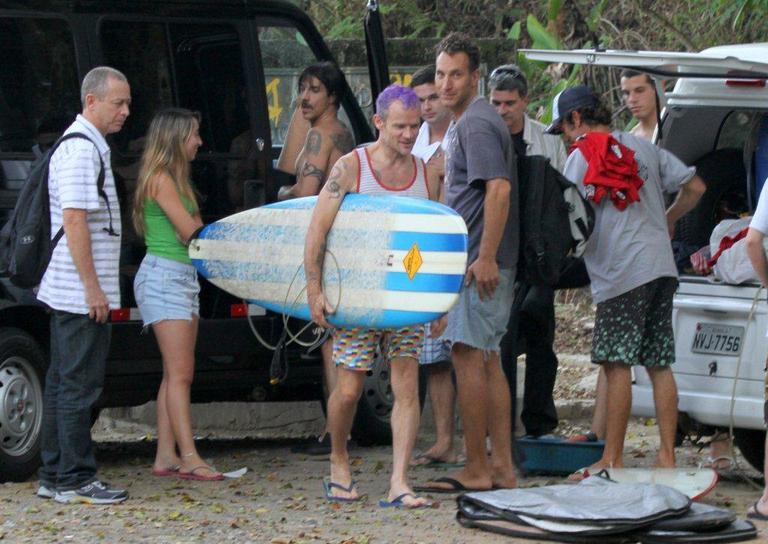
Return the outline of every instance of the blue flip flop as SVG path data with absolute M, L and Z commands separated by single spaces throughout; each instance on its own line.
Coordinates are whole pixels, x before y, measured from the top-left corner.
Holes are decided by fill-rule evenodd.
M 360 494 L 357 498 L 335 497 L 332 491 L 335 488 L 346 492 L 351 493 L 355 486 L 355 482 L 353 480 L 347 488 L 341 484 L 323 479 L 323 487 L 326 499 L 331 502 L 335 502 L 350 503 L 360 501 L 362 497 Z
M 432 508 L 435 504 L 431 501 L 427 501 L 426 503 L 416 506 L 410 506 L 404 503 L 403 499 L 410 496 L 416 499 L 421 498 L 410 492 L 405 492 L 395 498 L 391 502 L 384 499 L 379 500 L 379 507 L 386 508 L 402 508 L 411 509 Z

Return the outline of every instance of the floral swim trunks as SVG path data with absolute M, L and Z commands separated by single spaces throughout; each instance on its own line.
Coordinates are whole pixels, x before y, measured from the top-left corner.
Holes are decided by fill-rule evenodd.
M 382 350 L 388 361 L 394 358 L 403 357 L 411 358 L 418 362 L 424 338 L 424 326 L 410 326 L 398 329 L 344 328 L 337 328 L 333 338 L 333 359 L 336 365 L 352 370 L 366 371 L 372 369 L 374 365 L 376 350 L 383 340 Z
M 671 365 L 675 357 L 672 321 L 673 298 L 678 282 L 675 277 L 661 277 L 633 289 L 623 294 L 597 304 L 597 309 L 592 343 L 591 358 L 594 363 L 614 362 L 647 367 L 661 367 Z

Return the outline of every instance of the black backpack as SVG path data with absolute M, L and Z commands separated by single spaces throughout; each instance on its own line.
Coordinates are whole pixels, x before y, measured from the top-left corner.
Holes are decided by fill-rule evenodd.
M 582 197 L 575 185 L 551 166 L 547 157 L 535 156 L 518 157 L 518 169 L 521 235 L 517 278 L 529 284 L 555 286 L 569 256 L 578 257 L 582 255 L 588 238 L 594 227 L 594 211 L 590 204 Z
M 52 239 L 48 182 L 50 160 L 54 152 L 63 141 L 74 138 L 81 138 L 94 142 L 83 133 L 71 133 L 61 137 L 45 154 L 34 162 L 24 184 L 20 190 L 16 204 L 7 222 L 0 231 L 0 274 L 8 276 L 13 284 L 22 288 L 32 288 L 39 284 L 47 268 L 56 245 L 64 234 L 62 226 Z M 97 182 L 97 190 L 109 207 L 108 199 L 103 189 L 105 178 L 104 165 L 100 155 L 101 167 Z

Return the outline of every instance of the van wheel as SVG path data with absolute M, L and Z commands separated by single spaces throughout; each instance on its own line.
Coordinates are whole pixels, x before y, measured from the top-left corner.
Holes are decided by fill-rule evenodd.
M 686 243 L 697 249 L 708 245 L 712 231 L 722 216 L 732 215 L 725 210 L 729 201 L 740 202 L 746 207 L 745 183 L 746 175 L 743 163 L 742 151 L 735 149 L 720 149 L 705 155 L 695 162 L 697 173 L 705 182 L 706 190 L 697 204 L 691 211 L 677 221 L 674 240 Z
M 766 433 L 764 430 L 754 429 L 734 429 L 734 442 L 738 447 L 743 456 L 752 467 L 762 474 L 764 469 L 764 462 Z
M 46 362 L 43 351 L 32 337 L 24 331 L 14 328 L 1 328 L 0 333 L 0 482 L 11 481 L 24 481 L 32 475 L 40 464 L 40 439 L 43 411 L 43 387 Z
M 358 405 L 352 431 L 352 437 L 360 446 L 389 445 L 392 441 L 390 418 L 394 401 L 391 385 L 390 367 L 383 356 L 377 355 L 373 369 L 367 372 L 362 395 Z M 425 374 L 420 366 L 419 379 L 419 393 L 420 407 L 423 408 L 426 392 L 426 385 Z

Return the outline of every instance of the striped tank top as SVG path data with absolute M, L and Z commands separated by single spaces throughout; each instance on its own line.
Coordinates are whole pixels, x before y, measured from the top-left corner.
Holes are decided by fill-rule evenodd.
M 399 188 L 394 188 L 387 185 L 377 178 L 370 164 L 370 158 L 366 147 L 355 149 L 358 161 L 357 192 L 361 194 L 371 194 L 375 195 L 392 194 L 399 196 L 419 197 L 428 199 L 430 197 L 427 184 L 426 175 L 426 168 L 423 161 L 412 155 L 411 156 L 414 166 L 414 173 L 413 177 L 407 185 Z

